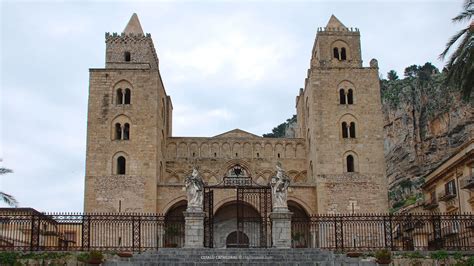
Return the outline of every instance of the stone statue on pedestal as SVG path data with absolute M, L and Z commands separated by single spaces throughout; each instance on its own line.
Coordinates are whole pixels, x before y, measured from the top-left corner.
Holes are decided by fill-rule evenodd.
M 288 210 L 287 204 L 287 200 L 288 188 L 290 184 L 290 182 L 289 178 L 285 175 L 280 163 L 277 163 L 276 168 L 277 168 L 277 172 L 276 176 L 272 177 L 271 181 L 273 210 L 278 209 L 284 210 Z
M 188 210 L 202 211 L 203 207 L 203 199 L 204 187 L 204 183 L 202 179 L 199 175 L 198 169 L 194 168 L 193 169 L 192 175 L 185 178 L 185 183 L 187 198 Z

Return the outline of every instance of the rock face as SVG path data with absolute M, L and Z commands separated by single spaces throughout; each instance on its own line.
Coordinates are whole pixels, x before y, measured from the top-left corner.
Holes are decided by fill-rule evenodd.
M 384 146 L 388 180 L 390 205 L 394 211 L 407 207 L 421 198 L 420 187 L 423 182 L 423 177 L 443 162 L 462 144 L 474 136 L 473 104 L 462 100 L 459 93 L 448 88 L 443 83 L 443 74 L 433 75 L 429 82 L 421 83 L 415 78 L 393 81 L 382 81 L 382 96 L 384 119 Z

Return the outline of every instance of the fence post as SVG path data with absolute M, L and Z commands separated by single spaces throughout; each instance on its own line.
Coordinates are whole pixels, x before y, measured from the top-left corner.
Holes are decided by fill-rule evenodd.
M 388 248 L 393 251 L 393 242 L 392 218 L 392 214 L 389 214 L 388 217 L 385 215 L 383 216 L 384 232 L 384 239 L 385 243 L 384 244 L 384 248 L 388 249 Z
M 342 216 L 340 217 L 335 216 L 335 234 L 336 250 L 343 251 L 344 251 L 344 245 L 343 226 L 343 218 Z
M 30 245 L 30 251 L 37 251 L 39 250 L 40 232 L 40 219 L 39 215 L 37 218 L 36 214 L 32 214 L 31 219 L 31 226 Z
M 84 214 L 82 218 L 82 229 L 81 231 L 82 237 L 81 236 L 82 241 L 82 245 L 81 249 L 89 251 L 90 249 L 90 218 L 88 215 Z

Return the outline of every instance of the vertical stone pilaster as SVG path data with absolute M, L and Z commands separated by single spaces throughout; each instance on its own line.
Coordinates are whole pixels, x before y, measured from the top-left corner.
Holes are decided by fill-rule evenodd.
M 274 248 L 291 248 L 291 216 L 294 214 L 286 209 L 274 209 L 272 213 L 270 213 L 270 217 L 272 221 L 272 239 Z
M 184 248 L 203 248 L 204 244 L 204 221 L 205 213 L 202 211 L 186 211 L 182 213 L 184 213 L 185 221 L 185 243 Z

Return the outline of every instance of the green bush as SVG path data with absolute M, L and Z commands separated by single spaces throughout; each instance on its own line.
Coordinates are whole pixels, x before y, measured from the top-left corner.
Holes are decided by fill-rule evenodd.
M 1 252 L 0 255 L 0 265 L 14 265 L 17 260 L 19 256 L 19 254 L 15 252 Z
M 378 250 L 375 254 L 375 258 L 378 260 L 386 260 L 391 259 L 392 255 L 391 257 L 391 253 L 390 251 L 386 249 L 381 249 L 383 250 Z
M 431 253 L 430 257 L 435 260 L 439 260 L 437 261 L 443 260 L 447 260 L 445 259 L 449 258 L 449 254 L 445 251 L 443 250 L 439 250 L 441 251 L 438 251 Z

